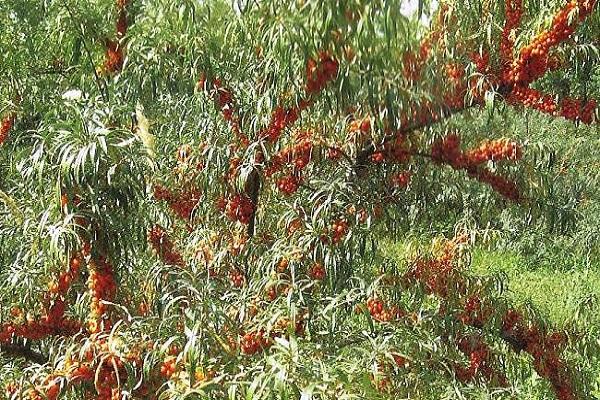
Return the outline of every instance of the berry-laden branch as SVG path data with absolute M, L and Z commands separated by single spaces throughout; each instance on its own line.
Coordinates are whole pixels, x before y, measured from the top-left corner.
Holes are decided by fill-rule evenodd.
M 500 39 L 500 69 L 490 68 L 488 52 L 472 57 L 478 72 L 484 76 L 486 81 L 495 83 L 497 94 L 510 105 L 522 105 L 555 116 L 560 116 L 571 121 L 589 124 L 594 122 L 598 102 L 594 99 L 584 100 L 565 98 L 558 104 L 553 96 L 545 95 L 529 86 L 548 71 L 558 67 L 553 58 L 549 56 L 549 50 L 571 37 L 580 23 L 590 15 L 596 4 L 596 0 L 571 0 L 554 16 L 552 26 L 535 37 L 532 42 L 521 49 L 515 57 L 514 52 L 514 35 L 521 22 L 522 16 L 522 0 L 505 0 L 505 24 Z M 483 105 L 483 97 L 481 91 L 471 93 L 473 98 L 468 104 L 461 101 L 466 87 L 466 82 L 461 84 L 455 84 L 444 97 L 444 103 L 432 104 L 427 102 L 409 107 L 409 112 L 404 112 L 400 129 L 394 134 L 386 135 L 380 143 L 371 143 L 358 152 L 354 165 L 355 172 L 363 171 L 370 157 L 377 152 L 377 148 L 401 135 L 406 135 L 413 131 L 426 128 L 444 119 L 473 107 Z M 436 36 L 440 28 L 436 23 L 435 29 L 424 40 L 421 53 L 418 58 L 420 67 L 416 68 L 412 57 L 405 61 L 405 68 L 411 81 L 419 78 L 422 66 L 430 57 L 430 36 Z M 465 68 L 459 65 L 447 69 L 446 74 L 451 81 L 464 80 L 463 74 L 455 74 Z M 491 176 L 483 176 L 484 181 L 494 180 Z M 443 7 L 439 14 L 444 14 L 448 11 Z M 444 17 L 438 22 L 443 23 Z M 474 86 L 472 81 L 469 86 Z
M 13 126 L 15 118 L 14 113 L 10 113 L 3 118 L 0 124 L 0 145 L 1 145 L 7 140 L 9 133 Z
M 100 72 L 106 75 L 117 73 L 122 70 L 125 56 L 124 51 L 125 44 L 123 40 L 127 32 L 128 26 L 127 4 L 129 0 L 116 0 L 116 5 L 118 12 L 117 20 L 115 24 L 116 32 L 116 39 L 105 39 L 104 43 L 105 49 L 105 59 L 103 64 L 100 68 Z
M 458 305 L 463 310 L 454 316 L 464 324 L 482 331 L 495 332 L 499 339 L 506 341 L 515 352 L 525 351 L 533 357 L 533 365 L 536 371 L 550 382 L 559 400 L 573 400 L 579 398 L 572 384 L 572 372 L 565 361 L 560 359 L 560 352 L 564 346 L 565 338 L 562 334 L 546 332 L 534 321 L 527 318 L 521 313 L 507 306 L 502 300 L 491 298 L 482 298 L 480 294 L 483 290 L 472 283 L 468 284 L 454 261 L 460 244 L 465 239 L 460 237 L 447 243 L 440 255 L 429 260 L 419 260 L 402 279 L 403 285 L 411 285 L 415 283 L 423 286 L 426 292 L 436 296 L 444 301 L 443 305 L 448 311 Z M 492 326 L 495 314 L 500 317 L 501 327 Z
M 313 98 L 325 89 L 328 83 L 336 78 L 339 70 L 339 62 L 327 52 L 320 52 L 318 60 L 309 57 L 306 67 L 306 82 L 305 89 L 306 97 L 300 100 L 296 106 L 286 108 L 280 105 L 276 107 L 267 126 L 258 132 L 256 140 L 263 140 L 268 144 L 274 144 L 279 140 L 283 132 L 298 120 L 302 111 L 308 109 L 313 103 Z M 226 212 L 229 218 L 247 224 L 247 234 L 252 237 L 255 233 L 256 215 L 258 201 L 262 185 L 262 172 L 254 166 L 248 176 L 242 193 L 238 193 L 228 200 L 224 198 L 219 200 L 218 208 Z M 241 142 L 244 149 L 248 147 L 250 140 L 241 130 L 239 119 L 236 115 L 235 103 L 231 91 L 222 86 L 220 80 L 215 79 L 208 85 L 206 77 L 203 73 L 197 85 L 212 94 L 216 104 L 221 109 L 224 119 L 229 122 L 236 136 Z M 231 179 L 237 172 L 240 158 L 235 157 L 230 160 L 230 170 L 227 179 Z M 256 153 L 256 160 L 263 160 L 264 156 L 260 150 Z M 281 186 L 289 187 L 289 183 Z

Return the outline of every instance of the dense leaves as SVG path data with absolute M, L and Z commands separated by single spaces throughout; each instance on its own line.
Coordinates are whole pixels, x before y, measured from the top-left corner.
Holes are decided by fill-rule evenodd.
M 502 225 L 501 213 L 523 224 L 541 222 L 564 232 L 575 224 L 572 210 L 595 191 L 555 179 L 549 149 L 530 141 L 517 123 L 534 110 L 537 119 L 570 127 L 597 126 L 599 12 L 595 0 L 419 3 L 419 15 L 407 15 L 398 1 L 264 1 L 258 2 L 117 0 L 27 2 L 10 0 L 0 3 L 0 50 L 7 55 L 0 66 L 0 301 L 0 378 L 7 398 L 79 398 L 462 398 L 476 395 L 515 399 L 534 376 L 543 378 L 542 396 L 563 399 L 589 398 L 596 384 L 580 369 L 572 354 L 600 354 L 590 332 L 551 328 L 534 310 L 517 308 L 505 298 L 501 278 L 478 277 L 469 270 L 467 230 L 395 262 L 381 258 L 378 241 L 397 237 L 408 225 L 431 226 L 430 219 L 446 223 L 450 214 L 487 213 L 489 224 Z

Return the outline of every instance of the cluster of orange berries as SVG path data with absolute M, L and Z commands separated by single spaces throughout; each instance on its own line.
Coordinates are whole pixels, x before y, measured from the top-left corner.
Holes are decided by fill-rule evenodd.
M 105 44 L 106 50 L 104 63 L 101 69 L 102 73 L 115 73 L 121 71 L 124 63 L 124 56 L 123 47 L 119 41 L 119 40 L 106 39 Z M 128 30 L 128 23 L 126 9 L 127 1 L 117 0 L 118 16 L 116 23 L 117 38 L 123 38 Z
M 298 120 L 300 113 L 310 105 L 310 101 L 302 100 L 297 107 L 284 108 L 279 106 L 273 111 L 269 125 L 264 129 L 259 132 L 258 137 L 266 140 L 271 143 L 274 143 L 278 140 L 285 129 L 293 124 Z
M 489 56 L 489 51 L 482 51 L 481 53 L 477 52 L 472 52 L 470 55 L 471 60 L 475 65 L 477 71 L 483 74 L 488 72 L 490 67 Z
M 594 6 L 595 0 L 571 0 L 555 15 L 550 29 L 539 34 L 531 43 L 520 50 L 519 58 L 515 61 L 512 69 L 507 77 L 513 83 L 519 85 L 527 85 L 543 75 L 548 69 L 548 53 L 550 48 L 565 40 L 574 33 L 577 25 L 577 19 L 572 19 L 572 13 L 578 9 L 579 22 L 592 12 Z
M 570 378 L 566 372 L 565 364 L 560 358 L 558 352 L 565 342 L 566 336 L 560 332 L 546 333 L 542 332 L 538 327 L 524 320 L 523 316 L 516 310 L 509 309 L 504 315 L 502 319 L 502 334 L 511 338 L 511 343 L 517 351 L 524 351 L 533 357 L 533 364 L 535 369 L 539 375 L 549 380 L 559 400 L 574 400 L 576 397 L 571 383 Z
M 403 76 L 410 82 L 415 82 L 420 79 L 423 68 L 431 53 L 432 48 L 434 44 L 444 45 L 441 39 L 445 32 L 445 25 L 446 19 L 449 9 L 448 5 L 442 4 L 436 17 L 436 18 L 432 24 L 432 29 L 428 35 L 421 41 L 418 52 L 408 51 L 403 54 Z
M 309 94 L 316 94 L 323 90 L 327 84 L 337 76 L 339 67 L 339 62 L 326 52 L 320 52 L 318 61 L 312 58 L 307 61 L 306 70 L 306 92 Z
M 406 188 L 410 182 L 411 174 L 409 171 L 403 171 L 393 175 L 390 180 L 391 182 L 392 187 L 397 188 Z
M 505 375 L 493 368 L 492 356 L 490 347 L 481 340 L 480 336 L 472 336 L 464 336 L 457 339 L 457 343 L 459 350 L 469 358 L 469 367 L 466 368 L 461 365 L 454 365 L 454 371 L 458 380 L 464 383 L 472 381 L 479 372 L 486 380 L 499 386 L 504 387 L 508 385 L 508 381 Z
M 118 11 L 118 17 L 116 25 L 117 36 L 121 37 L 125 36 L 128 28 L 128 23 L 127 19 L 126 8 L 128 0 L 116 0 L 116 4 Z
M 242 353 L 248 355 L 252 355 L 258 352 L 269 348 L 273 343 L 271 339 L 265 332 L 263 329 L 260 330 L 246 333 L 241 336 L 240 341 L 240 345 Z
M 545 333 L 533 323 L 526 320 L 520 312 L 509 308 L 501 317 L 500 336 L 517 352 L 524 351 L 532 356 L 534 368 L 540 376 L 548 379 L 560 400 L 573 400 L 577 397 L 574 391 L 566 364 L 559 358 L 559 352 L 566 338 L 561 332 Z M 459 295 L 459 299 L 465 296 L 467 292 L 464 280 L 459 275 L 452 277 L 456 270 L 453 261 L 457 253 L 458 245 L 465 239 L 460 237 L 447 243 L 440 255 L 429 261 L 418 260 L 404 276 L 403 283 L 422 282 L 427 292 L 446 299 L 451 290 Z M 492 369 L 491 349 L 477 337 L 459 338 L 457 345 L 462 352 L 469 357 L 470 364 L 468 368 L 458 365 L 453 366 L 457 377 L 462 382 L 471 381 L 478 372 L 489 381 L 504 387 L 507 383 L 505 375 Z M 458 320 L 466 325 L 479 329 L 492 320 L 493 308 L 485 306 L 479 295 L 472 295 L 464 301 L 462 312 L 458 314 Z M 376 313 L 383 308 L 383 304 L 373 301 L 370 308 Z
M 465 156 L 469 165 L 479 165 L 489 161 L 509 160 L 514 161 L 521 159 L 522 155 L 521 147 L 515 142 L 508 139 L 499 139 L 497 140 L 484 140 L 479 146 L 464 153 Z
M 88 286 L 91 296 L 91 310 L 88 321 L 88 331 L 91 333 L 97 333 L 103 330 L 110 329 L 110 321 L 106 318 L 107 306 L 101 301 L 113 301 L 117 290 L 117 286 L 112 265 L 107 261 L 105 257 L 101 256 L 95 261 L 90 259 L 89 266 L 89 271 Z
M 254 204 L 250 198 L 247 195 L 239 193 L 228 199 L 224 197 L 220 197 L 217 201 L 217 208 L 224 213 L 231 221 L 238 221 L 244 224 L 248 224 L 254 212 L 255 208 Z
M 170 355 L 165 358 L 160 367 L 160 371 L 161 375 L 168 379 L 170 379 L 177 371 L 177 359 L 174 355 Z
M 591 124 L 595 118 L 595 113 L 597 106 L 597 102 L 593 99 L 588 101 L 584 104 L 579 100 L 566 98 L 561 101 L 559 114 L 566 119 L 574 121 L 580 121 L 585 124 Z
M 460 313 L 458 317 L 460 321 L 467 325 L 478 327 L 482 327 L 486 321 L 487 322 L 489 318 L 492 313 L 492 308 L 488 305 L 484 305 L 480 296 L 476 295 L 470 295 L 466 300 L 464 306 L 464 310 Z
M 324 267 L 321 263 L 317 262 L 312 265 L 309 270 L 309 275 L 312 279 L 317 280 L 323 280 L 326 274 L 326 271 Z
M 296 192 L 299 187 L 301 182 L 299 177 L 293 174 L 289 174 L 282 177 L 278 179 L 277 183 L 277 187 L 280 191 L 286 195 L 290 195 Z
M 397 134 L 393 140 L 388 141 L 383 145 L 383 149 L 375 151 L 369 156 L 372 163 L 381 163 L 385 161 L 402 164 L 410 160 L 412 154 L 408 146 L 405 135 Z
M 5 142 L 8 136 L 9 131 L 12 129 L 14 122 L 14 115 L 11 114 L 4 117 L 0 125 L 0 145 Z
M 53 335 L 72 336 L 81 330 L 81 323 L 64 317 L 65 305 L 63 300 L 56 300 L 53 306 L 49 309 L 45 315 L 41 316 L 39 320 L 35 320 L 28 316 L 26 322 L 22 323 L 16 323 L 10 322 L 0 325 L 0 343 L 10 343 L 14 337 L 19 337 L 32 340 L 38 340 Z
M 327 149 L 326 155 L 327 159 L 332 160 L 337 160 L 339 159 L 343 156 L 342 149 L 336 146 L 332 146 Z
M 184 264 L 183 258 L 179 252 L 174 249 L 174 245 L 165 230 L 159 225 L 154 225 L 148 233 L 148 239 L 151 245 L 154 250 L 165 264 L 183 266 Z
M 362 118 L 354 119 L 349 123 L 348 130 L 351 133 L 355 133 L 366 134 L 370 132 L 372 128 L 371 119 L 369 116 Z
M 495 191 L 507 199 L 517 203 L 522 200 L 522 197 L 519 189 L 516 183 L 505 177 L 495 174 L 487 169 L 481 168 L 475 171 L 468 171 L 469 175 L 480 182 L 487 184 Z
M 348 222 L 344 219 L 338 219 L 333 222 L 331 226 L 330 233 L 330 238 L 333 244 L 336 244 L 344 240 L 349 231 L 349 227 Z M 326 236 L 322 238 L 324 241 L 328 241 L 329 237 Z
M 285 166 L 291 166 L 294 171 L 300 172 L 309 164 L 312 159 L 313 150 L 314 146 L 312 141 L 310 132 L 303 132 L 295 138 L 295 144 L 287 147 L 277 153 L 270 158 L 268 165 L 265 169 L 264 173 L 267 178 L 279 171 Z
M 83 262 L 82 255 L 78 254 L 70 259 L 69 265 L 68 269 L 60 274 L 57 280 L 50 283 L 49 288 L 49 294 L 55 297 L 60 296 L 65 296 L 67 293 L 74 279 L 76 279 L 79 275 L 81 267 Z
M 81 327 L 80 323 L 65 317 L 66 304 L 64 299 L 70 287 L 73 280 L 78 277 L 82 263 L 82 254 L 77 254 L 71 258 L 67 271 L 61 273 L 56 281 L 49 284 L 49 288 L 43 297 L 43 313 L 37 321 L 29 315 L 24 323 L 11 322 L 0 325 L 0 342 L 9 343 L 13 337 L 20 337 L 33 340 L 41 339 L 51 335 L 63 335 L 68 336 L 80 331 Z M 25 317 L 20 309 L 15 307 L 11 311 L 11 315 L 17 320 L 21 320 Z
M 366 304 L 370 315 L 375 320 L 379 322 L 388 322 L 399 319 L 405 316 L 405 314 L 399 307 L 395 306 L 387 307 L 382 300 L 376 297 L 372 297 L 367 300 Z
M 515 201 L 519 201 L 521 197 L 518 189 L 515 183 L 505 178 L 495 174 L 480 165 L 486 161 L 492 160 L 496 161 L 503 160 L 515 160 L 521 157 L 521 152 L 518 145 L 506 140 L 490 141 L 486 141 L 480 146 L 464 153 L 460 147 L 460 137 L 455 134 L 450 134 L 439 140 L 433 143 L 431 152 L 432 160 L 437 163 L 444 163 L 448 164 L 457 170 L 461 169 L 466 170 L 470 177 L 487 184 L 494 190 L 510 200 Z
M 400 115 L 401 124 L 400 125 L 400 131 L 403 131 L 417 125 L 423 125 L 439 121 L 444 115 L 443 104 L 435 103 L 426 99 L 425 101 L 421 102 L 419 106 L 412 106 Z
M 451 63 L 445 65 L 446 74 L 452 83 L 456 85 L 462 84 L 465 73 L 464 68 L 460 64 L 456 63 Z
M 200 200 L 201 196 L 200 191 L 193 189 L 184 190 L 177 194 L 174 193 L 170 190 L 162 185 L 156 184 L 153 189 L 154 199 L 167 202 L 172 211 L 184 221 L 190 221 L 193 211 Z
M 420 258 L 414 261 L 412 266 L 404 275 L 402 281 L 404 286 L 409 286 L 414 283 L 419 283 L 423 285 L 424 289 L 427 294 L 434 294 L 445 299 L 448 295 L 450 290 L 462 290 L 463 283 L 456 275 L 456 267 L 455 258 L 459 244 L 463 242 L 464 238 L 460 236 L 455 239 L 447 242 L 439 255 L 430 259 Z M 455 284 L 455 287 L 451 288 L 451 284 Z
M 245 280 L 243 273 L 237 268 L 232 268 L 229 272 L 229 278 L 233 287 L 237 288 L 241 288 L 244 284 Z
M 532 108 L 545 113 L 553 115 L 559 115 L 566 119 L 573 121 L 579 121 L 586 124 L 590 124 L 594 122 L 597 103 L 594 99 L 590 100 L 583 104 L 581 100 L 573 99 L 568 97 L 561 100 L 559 105 L 553 96 L 543 94 L 537 90 L 527 87 L 515 87 L 507 98 L 508 102 L 514 104 L 521 104 L 527 107 Z
M 544 95 L 538 90 L 522 86 L 518 86 L 513 88 L 512 92 L 507 97 L 507 102 L 510 104 L 521 104 L 526 107 L 535 109 L 548 114 L 554 114 L 557 110 L 557 105 L 555 100 L 552 96 Z
M 501 34 L 500 55 L 501 61 L 504 67 L 508 67 L 513 58 L 513 51 L 514 43 L 512 38 L 513 30 L 519 26 L 522 15 L 522 0 L 505 0 L 505 25 Z
M 115 73 L 121 71 L 124 63 L 124 53 L 122 48 L 118 41 L 110 39 L 107 39 L 105 42 L 106 51 L 105 56 L 105 60 L 101 70 L 104 73 Z

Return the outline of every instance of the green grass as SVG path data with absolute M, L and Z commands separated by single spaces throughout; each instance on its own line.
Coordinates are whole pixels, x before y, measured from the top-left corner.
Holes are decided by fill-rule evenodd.
M 577 267 L 565 271 L 562 266 L 546 265 L 540 265 L 532 269 L 526 257 L 509 251 L 493 250 L 478 248 L 473 252 L 472 269 L 476 275 L 496 274 L 500 273 L 506 275 L 506 296 L 511 300 L 520 305 L 531 304 L 554 325 L 563 326 L 572 322 L 577 323 L 579 318 L 584 319 L 584 324 L 593 323 L 600 324 L 600 316 L 594 309 L 595 299 L 600 299 L 600 265 L 595 265 L 591 268 Z

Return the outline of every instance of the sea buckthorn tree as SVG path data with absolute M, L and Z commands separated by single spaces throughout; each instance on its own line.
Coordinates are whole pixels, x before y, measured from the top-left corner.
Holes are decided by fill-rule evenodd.
M 515 307 L 504 296 L 500 279 L 478 277 L 469 270 L 469 235 L 464 231 L 393 262 L 380 257 L 377 241 L 401 234 L 403 226 L 437 204 L 444 191 L 479 194 L 495 209 L 532 210 L 540 206 L 541 186 L 536 184 L 535 150 L 512 139 L 505 125 L 481 123 L 482 117 L 517 118 L 526 108 L 571 124 L 597 126 L 599 13 L 595 0 L 419 1 L 418 12 L 408 15 L 401 1 L 382 0 L 280 1 L 65 0 L 38 2 L 7 0 L 0 4 L 1 93 L 0 160 L 0 347 L 2 398 L 52 399 L 309 398 L 523 398 L 533 379 L 544 398 L 588 399 L 597 384 L 582 365 L 600 354 L 588 332 L 552 329 L 534 310 Z

